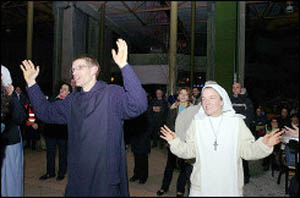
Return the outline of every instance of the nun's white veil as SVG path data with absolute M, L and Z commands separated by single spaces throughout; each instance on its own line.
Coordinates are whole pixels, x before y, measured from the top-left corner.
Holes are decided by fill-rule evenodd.
M 218 94 L 220 95 L 224 102 L 224 104 L 222 108 L 222 114 L 226 116 L 242 116 L 240 117 L 244 118 L 244 116 L 240 114 L 236 114 L 235 110 L 233 109 L 231 101 L 225 89 L 213 81 L 208 81 L 202 89 L 201 94 L 202 94 L 204 89 L 208 88 L 212 88 L 217 91 Z M 201 119 L 207 116 L 202 106 L 201 107 L 199 111 L 195 116 L 195 119 Z

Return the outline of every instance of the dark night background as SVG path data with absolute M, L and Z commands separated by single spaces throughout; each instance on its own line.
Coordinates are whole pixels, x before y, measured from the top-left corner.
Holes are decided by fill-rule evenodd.
M 271 20 L 261 20 L 251 17 L 251 9 L 247 6 L 246 13 L 246 36 L 245 51 L 246 55 L 245 60 L 245 86 L 250 97 L 256 106 L 260 104 L 268 106 L 285 101 L 291 106 L 298 101 L 299 97 L 299 38 L 299 34 L 298 19 L 295 21 L 282 22 L 282 18 Z M 25 84 L 19 64 L 26 58 L 26 21 L 21 23 L 11 15 L 9 19 L 14 22 L 4 26 L 3 16 L 1 19 L 2 23 L 1 28 L 1 64 L 9 68 L 13 79 L 14 86 L 20 86 L 24 90 Z M 46 95 L 52 95 L 52 81 L 53 49 L 53 18 L 45 21 L 35 21 L 33 27 L 33 62 L 41 66 L 40 74 L 37 80 L 42 89 Z M 24 18 L 26 20 L 26 8 L 23 12 Z M 132 49 L 134 52 L 139 50 Z M 297 11 L 297 18 L 299 17 Z

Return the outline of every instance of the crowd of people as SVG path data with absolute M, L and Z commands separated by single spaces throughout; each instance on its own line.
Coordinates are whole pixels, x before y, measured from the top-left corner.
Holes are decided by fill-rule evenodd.
M 44 180 L 57 176 L 56 181 L 63 180 L 67 174 L 66 196 L 129 196 L 128 181 L 146 184 L 149 174 L 148 157 L 152 149 L 167 149 L 165 167 L 161 185 L 156 193 L 159 197 L 168 191 L 175 168 L 179 170 L 176 187 L 176 196 L 181 197 L 185 195 L 192 196 L 214 195 L 243 196 L 243 186 L 249 183 L 251 175 L 247 161 L 262 159 L 264 170 L 268 170 L 272 163 L 276 164 L 276 156 L 279 151 L 284 150 L 288 166 L 296 166 L 297 162 L 287 145 L 290 139 L 299 140 L 299 118 L 297 110 L 290 114 L 290 109 L 283 107 L 279 116 L 270 116 L 261 105 L 255 106 L 239 82 L 233 82 L 231 95 L 217 82 L 207 81 L 202 89 L 195 87 L 180 87 L 174 96 L 166 97 L 165 91 L 161 88 L 156 89 L 153 98 L 143 88 L 138 78 L 127 61 L 128 53 L 126 42 L 119 38 L 116 42 L 118 50 L 112 50 L 113 61 L 120 67 L 124 83 L 123 87 L 96 79 L 101 70 L 98 60 L 88 56 L 81 56 L 73 60 L 71 69 L 73 78 L 69 83 L 62 81 L 59 92 L 50 97 L 45 97 L 36 81 L 39 71 L 39 66 L 35 66 L 31 60 L 24 60 L 20 66 L 27 85 L 24 91 L 18 86 L 14 88 L 8 69 L 1 66 L 1 182 L 1 196 L 24 196 L 23 184 L 24 159 L 23 148 L 38 150 L 42 148 L 41 141 L 45 140 L 46 157 L 45 172 L 39 179 Z M 130 145 L 134 158 L 134 166 L 133 175 L 128 178 L 126 160 L 126 145 Z M 59 168 L 55 171 L 55 162 L 57 145 L 59 152 Z

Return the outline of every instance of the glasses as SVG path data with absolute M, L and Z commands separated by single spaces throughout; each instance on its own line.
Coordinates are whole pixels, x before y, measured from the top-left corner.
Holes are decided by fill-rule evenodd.
M 72 73 L 76 71 L 82 70 L 82 68 L 86 67 L 90 67 L 86 65 L 77 65 L 75 66 L 70 69 L 71 73 Z

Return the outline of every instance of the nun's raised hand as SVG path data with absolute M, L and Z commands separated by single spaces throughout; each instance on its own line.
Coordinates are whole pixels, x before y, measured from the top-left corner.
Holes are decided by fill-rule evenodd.
M 23 71 L 23 75 L 26 82 L 28 86 L 29 87 L 30 87 L 36 83 L 36 77 L 38 76 L 39 72 L 39 67 L 38 65 L 35 69 L 35 67 L 31 60 L 24 60 L 20 66 L 21 70 Z
M 162 126 L 160 131 L 162 135 L 160 135 L 161 138 L 167 141 L 170 141 L 176 138 L 176 134 L 172 131 L 165 125 L 163 127 Z
M 284 130 L 280 131 L 279 130 L 281 129 L 275 129 L 277 130 L 273 130 L 270 134 L 266 134 L 263 138 L 263 143 L 268 146 L 271 147 L 279 143 L 280 143 L 280 142 L 282 138 L 283 133 L 284 135 Z

